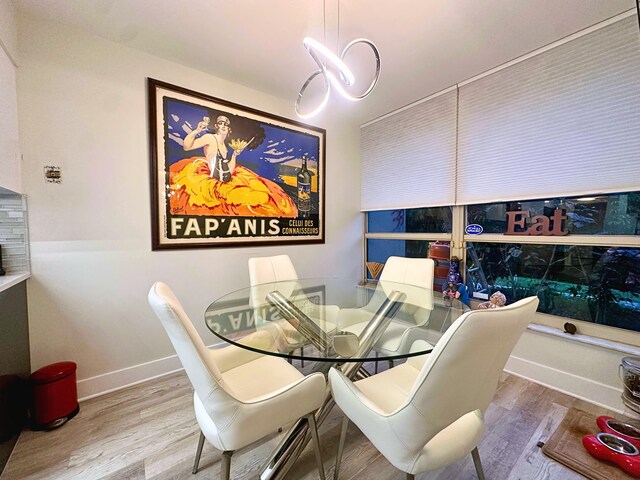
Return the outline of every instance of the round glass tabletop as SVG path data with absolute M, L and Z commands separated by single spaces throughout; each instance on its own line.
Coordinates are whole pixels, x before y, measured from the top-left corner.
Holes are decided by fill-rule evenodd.
M 209 305 L 205 313 L 205 321 L 209 329 L 222 340 L 246 349 L 266 354 L 295 359 L 332 362 L 362 362 L 372 360 L 391 360 L 429 353 L 445 331 L 467 308 L 457 300 L 445 300 L 440 292 L 408 284 L 382 281 L 375 284 L 359 285 L 352 280 L 325 278 L 274 282 L 241 289 L 222 296 Z

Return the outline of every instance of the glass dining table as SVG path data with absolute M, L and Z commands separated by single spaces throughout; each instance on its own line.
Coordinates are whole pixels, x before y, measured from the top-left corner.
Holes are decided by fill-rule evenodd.
M 430 353 L 447 328 L 468 308 L 456 299 L 447 300 L 438 292 L 409 284 L 383 281 L 374 284 L 360 285 L 349 279 L 319 279 L 301 279 L 262 284 L 234 291 L 216 299 L 205 311 L 205 323 L 213 334 L 230 344 L 267 355 L 315 362 L 309 369 L 327 374 L 332 366 L 340 368 L 345 375 L 353 379 L 363 378 L 371 374 L 362 367 L 364 363 L 374 361 L 392 361 Z M 260 479 L 284 479 L 288 470 L 310 440 L 310 435 L 306 420 L 301 419 L 289 431 L 261 471 Z M 334 405 L 328 388 L 324 404 L 316 415 L 318 424 L 322 423 Z

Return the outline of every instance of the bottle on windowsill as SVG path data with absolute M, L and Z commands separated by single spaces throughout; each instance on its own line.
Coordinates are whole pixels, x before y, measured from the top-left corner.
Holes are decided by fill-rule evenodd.
M 308 217 L 310 213 L 311 193 L 311 179 L 312 175 L 307 168 L 307 157 L 305 154 L 302 158 L 302 165 L 300 170 L 297 175 L 297 205 L 300 217 Z

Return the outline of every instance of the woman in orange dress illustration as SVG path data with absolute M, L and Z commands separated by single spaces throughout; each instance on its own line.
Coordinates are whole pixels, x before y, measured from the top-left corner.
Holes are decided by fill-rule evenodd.
M 262 217 L 297 217 L 298 211 L 294 202 L 277 183 L 260 176 L 247 168 L 237 164 L 237 158 L 254 139 L 247 141 L 232 139 L 227 147 L 226 141 L 231 133 L 231 125 L 227 116 L 219 115 L 213 127 L 213 133 L 208 133 L 198 136 L 209 129 L 209 118 L 205 117 L 183 140 L 183 147 L 185 151 L 203 148 L 205 157 L 199 156 L 182 159 L 170 166 L 170 186 L 169 201 L 171 214 L 196 215 L 216 215 Z

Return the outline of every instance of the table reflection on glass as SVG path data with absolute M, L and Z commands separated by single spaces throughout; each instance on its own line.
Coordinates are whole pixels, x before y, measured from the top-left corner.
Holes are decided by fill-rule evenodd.
M 284 358 L 317 361 L 312 370 L 327 373 L 330 367 L 338 365 L 349 378 L 369 375 L 361 366 L 365 362 L 376 360 L 394 360 L 430 353 L 438 340 L 455 319 L 463 313 L 466 307 L 457 300 L 445 301 L 439 292 L 403 283 L 380 281 L 376 284 L 362 286 L 349 279 L 300 279 L 263 284 L 238 290 L 223 296 L 211 303 L 205 313 L 206 324 L 213 333 L 224 341 L 249 350 Z M 283 479 L 291 465 L 303 450 L 310 437 L 305 420 L 300 420 L 287 434 L 262 471 L 260 479 Z M 322 422 L 333 406 L 329 390 L 324 405 L 316 415 L 318 423 Z

